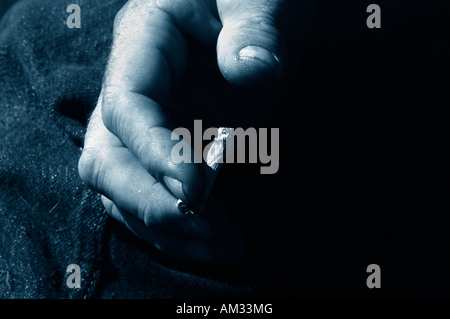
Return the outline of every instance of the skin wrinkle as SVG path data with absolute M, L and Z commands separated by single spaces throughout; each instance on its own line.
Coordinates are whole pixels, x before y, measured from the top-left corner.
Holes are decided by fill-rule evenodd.
M 107 89 L 103 95 L 108 98 L 104 100 L 112 99 L 110 103 L 106 103 L 111 109 L 104 112 L 103 120 L 107 128 L 123 137 L 121 141 L 125 143 L 129 141 L 130 145 L 134 145 L 131 149 L 135 149 L 140 161 L 149 173 L 157 171 L 149 157 L 147 149 L 149 145 L 142 142 L 145 140 L 149 141 L 150 145 L 150 148 L 159 148 L 159 141 L 157 138 L 158 134 L 153 134 L 152 131 L 165 130 L 164 125 L 168 125 L 163 117 L 153 121 L 160 123 L 149 127 L 145 125 L 146 121 L 140 116 L 140 108 L 133 108 L 129 111 L 131 115 L 130 119 L 133 119 L 132 124 L 116 115 L 125 113 L 115 112 L 115 107 L 112 105 L 128 105 L 127 101 L 124 101 L 124 95 L 120 93 L 121 89 L 111 91 Z M 134 140 L 127 129 L 128 125 L 133 125 L 139 130 L 145 132 L 142 136 L 136 136 Z M 153 107 L 159 108 L 158 104 L 154 103 Z M 153 177 L 160 179 L 158 175 Z
M 164 50 L 158 46 L 154 46 L 154 51 L 160 58 L 161 62 L 160 67 L 167 69 L 168 72 L 162 74 L 167 74 L 167 79 L 158 83 L 160 87 L 163 83 L 166 86 L 157 88 L 153 87 L 146 90 L 144 86 L 141 87 L 137 87 L 133 85 L 127 85 L 130 83 L 135 83 L 134 79 L 139 75 L 139 76 L 146 79 L 146 74 L 142 74 L 142 70 L 135 69 L 135 72 L 130 72 L 129 68 L 125 65 L 122 66 L 114 56 L 111 57 L 108 68 L 108 74 L 105 85 L 106 87 L 113 86 L 119 87 L 148 96 L 153 96 L 153 98 L 157 97 L 163 101 L 168 99 L 170 83 L 173 76 L 168 64 L 166 61 L 166 57 L 164 54 Z M 117 47 L 113 47 L 114 51 L 121 50 Z M 122 74 L 126 74 L 125 82 Z M 125 48 L 125 53 L 130 48 Z M 131 73 L 134 78 L 131 78 Z
M 185 0 L 156 0 L 156 4 L 160 10 L 166 13 L 177 27 L 181 33 L 185 32 L 204 43 L 209 45 L 214 43 L 222 26 L 221 22 L 218 19 L 218 14 L 214 1 L 190 2 L 187 6 Z M 208 19 L 206 23 L 204 19 Z M 201 24 L 197 23 L 201 20 Z
M 148 4 L 145 6 L 149 9 L 146 13 L 155 17 L 143 19 L 143 12 L 140 7 L 136 7 L 135 0 L 125 14 L 120 12 L 120 22 L 114 32 L 116 35 L 112 51 L 107 68 L 106 85 L 114 85 L 121 86 L 154 98 L 159 95 L 162 100 L 158 102 L 164 103 L 168 98 L 171 86 L 181 82 L 180 70 L 182 70 L 185 62 L 182 54 L 171 54 L 171 48 L 168 48 L 168 43 L 178 43 L 180 52 L 186 50 L 186 45 L 182 36 L 177 28 L 170 28 L 165 34 L 161 35 L 167 28 L 160 28 L 160 26 L 172 26 L 173 22 L 170 14 L 165 11 L 161 11 L 157 6 Z M 128 43 L 129 37 L 125 35 L 129 33 L 131 37 L 136 37 L 136 33 L 141 34 L 141 37 L 146 39 L 148 47 L 152 49 L 153 54 L 160 57 L 161 61 L 160 67 L 168 68 L 167 79 L 159 82 L 159 84 L 166 83 L 165 88 L 147 92 L 144 88 L 124 86 L 123 74 L 127 75 L 125 83 L 130 83 L 131 78 L 128 77 L 132 75 L 134 83 L 139 82 L 145 83 L 145 81 L 135 81 L 134 78 L 139 74 L 144 80 L 147 74 L 143 74 L 139 68 L 134 71 L 129 71 L 129 65 L 121 65 L 119 62 L 121 57 L 128 52 L 135 54 L 136 50 L 135 46 Z M 149 33 L 144 30 L 158 28 L 158 35 L 149 37 Z M 139 28 L 142 20 L 146 20 L 145 29 Z M 146 55 L 146 51 L 141 51 L 140 56 Z M 127 28 L 130 24 L 134 27 L 131 29 Z M 162 43 L 160 39 L 166 39 Z M 121 54 L 115 57 L 115 53 Z
M 268 26 L 267 30 L 260 30 L 257 32 L 262 33 L 266 34 L 264 35 L 258 35 L 258 38 L 255 39 L 246 43 L 241 47 L 238 48 L 241 49 L 245 46 L 250 46 L 259 45 L 260 47 L 260 39 L 276 38 L 278 36 L 278 32 L 275 28 L 269 27 Z M 238 29 L 240 33 L 234 33 L 234 35 L 236 35 L 244 37 L 248 34 L 249 30 L 251 32 L 259 29 L 251 27 L 241 27 Z M 278 47 L 278 40 L 275 45 L 275 43 L 265 47 Z

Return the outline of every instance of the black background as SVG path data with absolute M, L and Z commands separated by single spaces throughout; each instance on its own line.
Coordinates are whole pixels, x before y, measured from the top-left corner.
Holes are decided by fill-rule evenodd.
M 418 28 L 384 37 L 365 39 L 312 51 L 307 54 L 279 108 L 265 127 L 280 127 L 280 171 L 275 175 L 259 175 L 259 164 L 225 166 L 218 188 L 223 198 L 235 198 L 240 205 L 230 205 L 229 209 L 247 237 L 252 260 L 248 266 L 248 273 L 258 277 L 263 288 L 272 296 L 313 298 L 380 297 L 448 297 L 450 280 L 448 195 L 449 191 L 449 136 L 448 132 L 449 68 L 448 24 L 437 20 Z M 368 289 L 366 267 L 377 263 L 381 268 L 381 289 Z M 273 279 L 281 277 L 282 283 Z

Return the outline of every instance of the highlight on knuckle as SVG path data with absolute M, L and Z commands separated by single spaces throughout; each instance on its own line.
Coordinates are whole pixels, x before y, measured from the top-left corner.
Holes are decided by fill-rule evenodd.
M 150 205 L 148 201 L 142 201 L 138 203 L 138 215 L 139 219 L 141 219 L 147 227 L 149 227 L 154 226 L 157 222 L 156 218 L 155 220 L 154 208 Z
M 101 117 L 104 125 L 107 129 L 115 131 L 118 127 L 118 123 L 120 123 L 118 118 L 117 101 L 120 97 L 120 94 L 117 87 L 108 86 L 103 89 L 102 94 L 102 100 Z
M 100 184 L 101 184 L 103 163 L 102 157 L 100 152 L 94 149 L 90 148 L 85 148 L 83 151 L 78 163 L 78 169 L 80 177 L 88 186 L 97 190 Z

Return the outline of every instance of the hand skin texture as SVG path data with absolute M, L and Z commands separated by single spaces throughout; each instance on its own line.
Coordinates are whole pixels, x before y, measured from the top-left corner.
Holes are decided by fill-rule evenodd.
M 274 86 L 282 72 L 284 49 L 276 18 L 281 12 L 285 1 L 261 1 L 257 0 L 235 1 L 194 0 L 190 1 L 162 0 L 137 0 L 128 2 L 117 14 L 114 24 L 114 40 L 98 104 L 90 118 L 83 151 L 79 164 L 80 177 L 92 188 L 102 194 L 103 204 L 110 215 L 124 224 L 138 236 L 170 257 L 187 260 L 221 264 L 236 262 L 242 258 L 244 251 L 241 235 L 227 222 L 225 211 L 214 199 L 209 200 L 202 215 L 192 218 L 180 214 L 176 206 L 177 199 L 182 199 L 193 205 L 204 205 L 205 173 L 203 164 L 187 163 L 174 163 L 171 158 L 171 149 L 178 141 L 171 140 L 171 133 L 176 124 L 167 106 L 173 104 L 173 96 L 183 88 L 183 82 L 190 78 L 186 70 L 197 66 L 191 60 L 192 45 L 197 46 L 201 65 L 203 56 L 211 56 L 217 47 L 217 66 L 224 79 L 215 86 L 219 91 L 224 84 L 227 93 L 247 87 L 255 97 L 259 87 Z M 258 109 L 240 113 L 224 107 L 206 111 L 212 114 L 227 113 L 244 121 L 245 114 L 266 113 L 259 104 Z M 221 118 L 225 124 L 227 116 L 222 114 Z M 239 100 L 229 105 L 242 105 Z M 236 100 L 236 94 L 226 94 Z M 249 109 L 255 106 L 246 104 Z
M 332 1 L 325 1 L 316 8 L 315 1 L 266 0 L 131 0 L 117 13 L 114 25 L 113 43 L 98 103 L 90 118 L 82 155 L 79 162 L 79 172 L 82 180 L 102 195 L 103 204 L 110 215 L 124 224 L 139 237 L 166 255 L 177 259 L 220 264 L 238 262 L 244 255 L 244 244 L 238 232 L 227 220 L 225 211 L 216 199 L 209 198 L 202 216 L 192 218 L 180 214 L 176 206 L 177 199 L 182 199 L 193 205 L 205 205 L 205 168 L 203 164 L 187 163 L 174 163 L 171 158 L 171 149 L 178 141 L 171 140 L 172 129 L 200 117 L 214 126 L 255 126 L 269 114 L 274 104 L 270 97 L 276 94 L 289 73 L 297 65 L 308 36 L 317 44 L 338 41 L 340 29 L 342 39 L 360 36 L 366 34 L 351 26 L 365 21 L 365 12 L 357 15 L 346 6 Z M 425 18 L 406 11 L 399 21 L 387 15 L 382 25 L 398 26 L 414 18 Z M 193 88 L 201 91 L 200 97 L 212 96 L 213 102 L 196 107 L 209 98 L 201 98 L 189 104 L 183 92 L 196 92 Z M 320 24 L 313 35 L 309 34 L 313 19 Z M 326 33 L 331 27 L 333 36 L 327 39 Z M 346 21 L 341 28 L 338 21 Z M 387 1 L 378 1 L 381 6 Z M 401 2 L 400 7 L 409 5 Z M 316 10 L 321 12 L 316 18 Z

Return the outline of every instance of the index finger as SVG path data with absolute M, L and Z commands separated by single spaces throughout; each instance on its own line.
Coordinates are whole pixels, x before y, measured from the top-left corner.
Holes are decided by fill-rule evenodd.
M 169 180 L 174 182 L 166 185 L 176 196 L 198 205 L 203 199 L 205 179 L 202 165 L 194 163 L 177 163 L 173 161 L 171 149 L 179 142 L 171 139 L 172 130 L 170 119 L 161 105 L 169 100 L 172 87 L 181 77 L 185 62 L 187 48 L 184 38 L 171 15 L 157 6 L 153 1 L 130 1 L 117 16 L 114 29 L 114 40 L 103 86 L 102 119 L 106 128 L 119 138 L 126 147 L 138 158 L 140 163 L 154 178 L 163 183 Z

